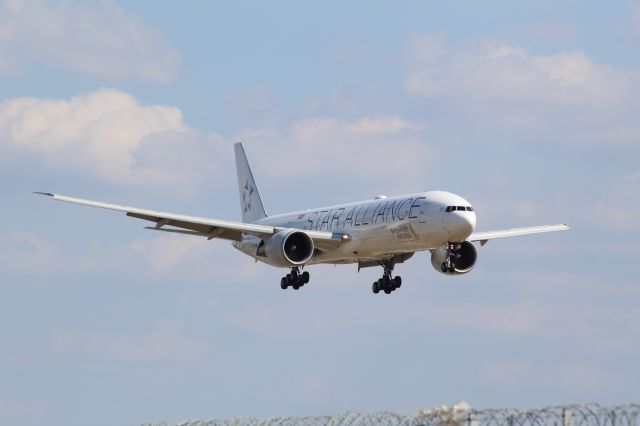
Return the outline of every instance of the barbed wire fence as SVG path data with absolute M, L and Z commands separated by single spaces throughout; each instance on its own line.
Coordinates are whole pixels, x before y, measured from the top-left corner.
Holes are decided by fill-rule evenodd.
M 305 417 L 282 417 L 267 419 L 241 418 L 228 420 L 206 420 L 147 423 L 142 426 L 292 426 L 296 425 L 315 426 L 472 426 L 640 426 L 640 404 L 632 404 L 613 406 L 603 406 L 596 404 L 556 406 L 525 410 L 509 409 L 495 409 L 475 410 L 465 403 L 459 403 L 452 406 L 443 406 L 422 410 L 417 415 L 403 415 L 387 412 L 383 412 L 371 414 L 352 412 L 331 416 Z

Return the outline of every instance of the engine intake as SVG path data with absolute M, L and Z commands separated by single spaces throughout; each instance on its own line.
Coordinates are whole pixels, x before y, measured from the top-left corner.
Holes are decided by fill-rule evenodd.
M 443 247 L 432 251 L 431 258 L 431 262 L 434 268 L 439 272 L 449 275 L 457 275 L 467 273 L 473 269 L 477 260 L 477 250 L 473 243 L 465 241 L 460 244 L 460 248 L 453 253 L 453 257 L 452 259 L 455 267 L 453 272 L 442 272 L 442 264 L 447 261 L 447 257 L 448 255 L 446 247 Z
M 313 241 L 309 235 L 301 231 L 289 230 L 284 230 L 272 235 L 265 243 L 265 253 L 271 262 L 279 266 L 286 267 L 291 267 L 301 265 L 305 263 L 312 257 L 315 248 Z

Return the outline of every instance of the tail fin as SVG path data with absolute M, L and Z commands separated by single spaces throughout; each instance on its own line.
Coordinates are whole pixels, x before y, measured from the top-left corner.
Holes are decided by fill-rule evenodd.
M 256 184 L 245 154 L 242 144 L 239 142 L 234 144 L 236 167 L 243 222 L 250 223 L 267 216 L 264 209 Z

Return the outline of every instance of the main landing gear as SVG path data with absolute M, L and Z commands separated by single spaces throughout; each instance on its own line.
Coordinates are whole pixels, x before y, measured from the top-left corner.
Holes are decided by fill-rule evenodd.
M 391 276 L 394 266 L 394 261 L 389 261 L 387 262 L 381 262 L 381 266 L 383 266 L 384 270 L 382 278 L 374 282 L 372 288 L 374 294 L 378 294 L 380 291 L 384 291 L 385 294 L 389 294 L 397 289 L 401 287 L 402 281 L 400 275 L 393 278 Z
M 456 260 L 460 258 L 460 254 L 459 249 L 460 251 L 461 244 L 457 243 L 453 243 L 449 242 L 447 246 L 447 257 L 446 261 L 441 264 L 441 271 L 444 273 L 451 273 L 455 272 L 456 264 L 455 265 Z
M 300 273 L 300 267 L 293 267 L 290 274 L 287 275 L 281 279 L 281 288 L 284 290 L 291 286 L 295 290 L 297 290 L 309 282 L 310 275 L 307 271 Z

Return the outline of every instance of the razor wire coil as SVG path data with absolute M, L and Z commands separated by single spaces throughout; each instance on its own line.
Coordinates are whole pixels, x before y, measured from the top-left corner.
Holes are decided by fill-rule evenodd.
M 403 415 L 387 412 L 369 414 L 365 413 L 351 412 L 330 416 L 304 417 L 280 417 L 267 419 L 241 418 L 226 420 L 203 420 L 151 423 L 146 423 L 142 426 L 295 426 L 411 426 L 640 426 L 640 404 L 632 404 L 613 406 L 603 406 L 595 404 L 556 406 L 525 410 L 511 409 L 493 409 L 475 410 L 464 404 L 447 407 L 443 406 L 428 410 L 422 410 L 418 415 Z

